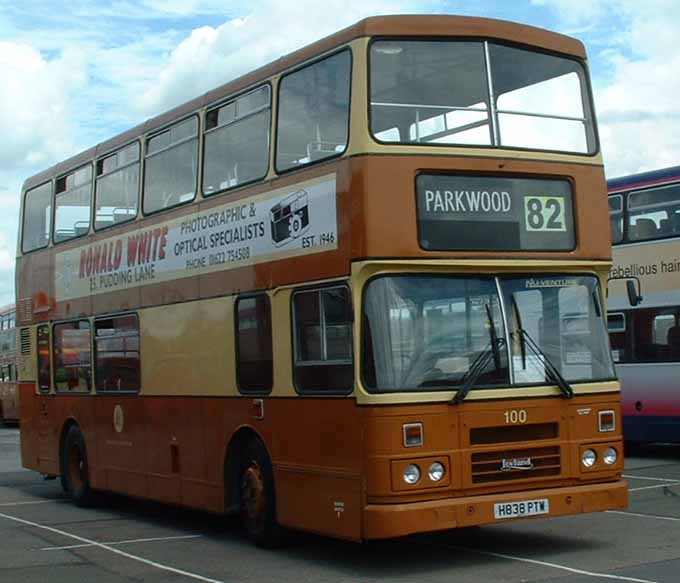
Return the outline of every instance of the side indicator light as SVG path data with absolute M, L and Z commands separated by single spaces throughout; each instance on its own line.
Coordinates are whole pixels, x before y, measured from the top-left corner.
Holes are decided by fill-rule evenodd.
M 615 412 L 612 410 L 599 411 L 599 432 L 610 432 L 615 431 L 616 427 L 616 419 Z
M 403 439 L 403 443 L 404 447 L 415 447 L 422 446 L 424 442 L 423 435 L 423 427 L 422 423 L 411 423 L 402 425 Z

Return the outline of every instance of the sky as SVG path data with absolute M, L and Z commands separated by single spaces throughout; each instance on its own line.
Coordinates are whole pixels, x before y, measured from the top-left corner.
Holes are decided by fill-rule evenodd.
M 446 0 L 363 0 L 359 3 L 339 0 L 298 0 L 284 3 L 271 0 L 228 1 L 219 0 L 0 0 L 0 257 L 0 306 L 14 302 L 14 266 L 21 185 L 28 176 L 187 100 L 368 16 L 403 13 L 468 15 L 505 19 L 557 31 L 581 39 L 588 53 L 601 143 L 608 178 L 680 164 L 680 42 L 680 0 Z

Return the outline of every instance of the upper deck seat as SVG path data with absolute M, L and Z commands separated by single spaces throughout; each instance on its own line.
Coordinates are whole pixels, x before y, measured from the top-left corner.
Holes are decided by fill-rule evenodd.
M 672 233 L 676 235 L 680 234 L 680 212 L 673 212 L 670 216 L 670 221 Z
M 672 360 L 680 360 L 680 326 L 676 325 L 670 328 L 667 333 L 667 340 L 669 352 L 669 358 Z
M 655 222 L 653 219 L 643 218 L 638 218 L 635 224 L 631 226 L 631 238 L 639 240 L 650 239 L 654 238 L 658 236 L 658 230 Z

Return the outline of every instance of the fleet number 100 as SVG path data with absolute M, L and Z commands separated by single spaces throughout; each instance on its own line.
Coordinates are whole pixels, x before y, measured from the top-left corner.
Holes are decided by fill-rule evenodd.
M 527 422 L 527 410 L 510 410 L 504 412 L 505 422 L 507 424 L 522 424 Z

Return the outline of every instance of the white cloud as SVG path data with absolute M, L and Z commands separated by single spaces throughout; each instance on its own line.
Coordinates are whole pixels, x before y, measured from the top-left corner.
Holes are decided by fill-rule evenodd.
M 367 16 L 377 14 L 412 12 L 426 12 L 437 7 L 438 3 L 431 0 L 426 2 L 377 0 L 356 4 L 348 4 L 345 0 L 310 1 L 291 4 L 268 0 L 250 4 L 250 9 L 240 17 L 228 21 L 217 27 L 204 26 L 196 29 L 173 50 L 156 83 L 143 94 L 138 105 L 145 111 L 157 113 L 183 102 L 351 24 Z
M 542 7 L 548 6 L 554 8 L 558 13 L 562 21 L 569 26 L 580 26 L 590 23 L 594 23 L 606 15 L 612 9 L 611 2 L 605 2 L 601 0 L 531 0 L 531 4 Z
M 0 242 L 0 306 L 9 303 L 14 299 L 14 263 L 21 182 L 30 174 L 74 151 L 75 133 L 73 99 L 86 83 L 86 65 L 82 53 L 72 48 L 66 48 L 54 59 L 46 59 L 37 49 L 25 44 L 5 41 L 0 43 L 0 134 Z
M 0 143 L 0 170 L 17 166 L 45 164 L 72 147 L 74 132 L 70 104 L 72 97 L 85 83 L 86 79 L 84 59 L 80 53 L 72 49 L 65 50 L 60 57 L 50 61 L 44 59 L 40 53 L 30 46 L 8 42 L 0 42 L 0 134 L 5 137 Z
M 643 3 L 636 0 L 612 0 L 606 3 L 598 0 L 532 0 L 534 4 L 549 6 L 555 9 L 566 26 L 587 24 L 593 40 L 590 50 L 591 67 L 594 60 L 599 59 L 599 69 L 607 72 L 606 78 L 594 79 L 594 96 L 600 127 L 600 134 L 607 175 L 611 177 L 679 164 L 680 140 L 680 102 L 676 99 L 680 92 L 680 47 L 677 40 L 680 36 L 680 21 L 677 17 L 677 2 L 673 0 L 649 0 Z M 607 47 L 598 52 L 591 49 L 594 44 Z M 617 34 L 605 36 L 604 31 L 610 33 L 613 27 Z

